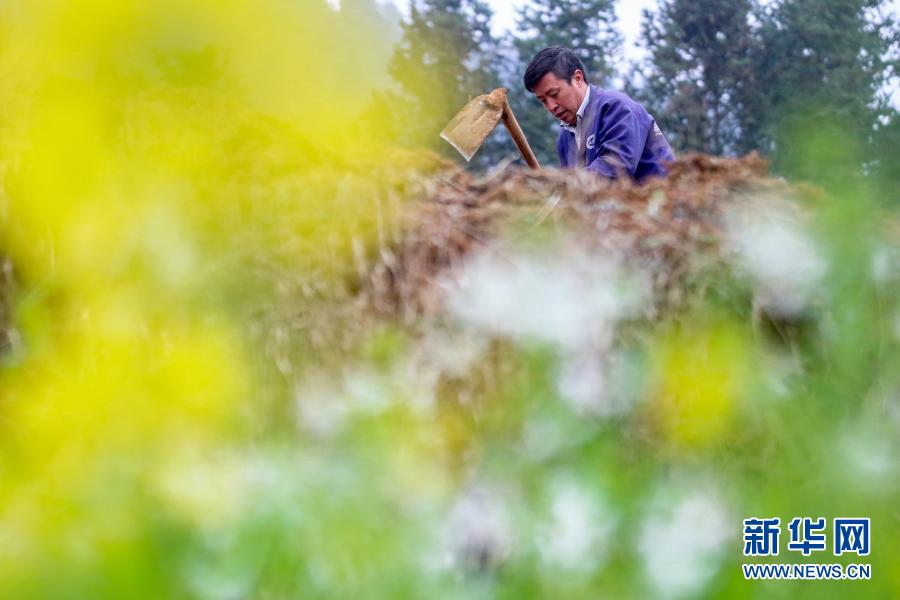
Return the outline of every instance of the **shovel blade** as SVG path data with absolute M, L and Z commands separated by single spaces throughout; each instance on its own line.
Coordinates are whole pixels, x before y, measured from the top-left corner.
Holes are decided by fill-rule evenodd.
M 501 120 L 503 113 L 503 104 L 496 101 L 493 94 L 479 96 L 469 102 L 450 122 L 439 135 L 454 147 L 468 162 Z

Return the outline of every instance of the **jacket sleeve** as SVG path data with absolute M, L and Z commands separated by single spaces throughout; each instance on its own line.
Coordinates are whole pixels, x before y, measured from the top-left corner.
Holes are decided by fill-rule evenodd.
M 596 133 L 598 148 L 598 157 L 587 166 L 587 170 L 592 171 L 609 178 L 616 178 L 622 170 L 634 177 L 648 133 L 647 127 L 641 125 L 641 121 L 633 108 L 622 102 L 617 101 L 607 105 L 606 110 L 601 112 Z

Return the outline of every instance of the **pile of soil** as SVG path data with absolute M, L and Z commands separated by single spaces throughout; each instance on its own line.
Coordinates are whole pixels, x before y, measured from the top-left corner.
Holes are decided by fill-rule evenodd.
M 462 170 L 447 170 L 422 181 L 421 201 L 410 203 L 402 230 L 393 243 L 381 246 L 376 262 L 361 279 L 360 296 L 364 304 L 378 315 L 399 317 L 407 321 L 441 311 L 442 292 L 438 283 L 450 270 L 462 265 L 472 254 L 494 244 L 513 228 L 559 227 L 575 237 L 593 252 L 606 253 L 639 264 L 653 274 L 654 297 L 660 305 L 678 304 L 685 300 L 684 283 L 691 275 L 721 263 L 724 219 L 728 206 L 761 198 L 776 199 L 792 195 L 785 181 L 767 177 L 768 164 L 755 153 L 739 159 L 692 155 L 678 159 L 665 179 L 654 179 L 641 186 L 626 180 L 609 180 L 584 171 L 551 169 L 533 170 L 506 167 L 479 177 Z

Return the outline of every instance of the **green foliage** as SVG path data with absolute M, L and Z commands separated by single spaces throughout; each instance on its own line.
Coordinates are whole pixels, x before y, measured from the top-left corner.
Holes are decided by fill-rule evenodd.
M 878 171 L 887 175 L 891 169 L 882 159 L 885 146 L 893 145 L 894 110 L 882 92 L 896 68 L 896 22 L 885 3 L 874 0 L 788 0 L 772 3 L 744 0 L 739 2 L 667 0 L 656 13 L 645 13 L 642 42 L 649 53 L 644 65 L 646 84 L 630 86 L 633 92 L 647 104 L 676 149 L 720 154 L 743 153 L 755 150 L 773 159 L 777 170 L 791 174 L 798 129 L 813 130 L 839 123 L 847 142 L 865 149 L 847 169 Z
M 497 41 L 493 39 L 489 24 L 492 12 L 485 0 L 424 0 L 412 3 L 410 18 L 402 24 L 403 34 L 390 63 L 391 73 L 403 94 L 391 93 L 381 99 L 399 122 L 397 142 L 416 148 L 426 147 L 439 151 L 449 157 L 458 158 L 453 149 L 439 138 L 439 133 L 450 120 L 471 98 L 490 91 L 499 85 L 497 57 Z M 498 149 L 489 143 L 476 154 L 475 165 L 486 166 L 498 158 Z
M 889 113 L 887 100 L 879 95 L 889 73 L 884 59 L 897 29 L 885 2 L 876 0 L 785 0 L 776 4 L 757 8 L 759 23 L 751 55 L 752 77 L 738 99 L 741 103 L 742 149 L 771 150 L 779 167 L 791 150 L 788 141 L 797 141 L 789 125 L 792 120 L 801 119 L 819 126 L 837 122 L 850 143 L 870 147 L 879 119 Z M 864 161 L 870 152 L 864 152 L 861 157 Z M 860 169 L 862 162 L 853 165 Z
M 11 305 L 0 382 L 0 598 L 397 598 L 900 597 L 900 526 L 900 268 L 896 202 L 897 122 L 894 114 L 876 129 L 877 155 L 870 150 L 871 115 L 850 115 L 825 128 L 816 115 L 760 121 L 758 133 L 772 138 L 783 170 L 825 186 L 801 195 L 816 276 L 804 307 L 789 316 L 764 312 L 758 281 L 727 260 L 684 288 L 697 294 L 686 313 L 630 312 L 623 322 L 573 324 L 571 314 L 616 314 L 622 289 L 600 275 L 585 283 L 594 293 L 579 295 L 553 278 L 584 275 L 562 259 L 523 278 L 493 271 L 484 296 L 472 296 L 467 311 L 485 304 L 504 331 L 457 315 L 393 321 L 359 313 L 356 294 L 371 250 L 391 263 L 401 211 L 430 181 L 376 137 L 348 146 L 345 131 L 366 92 L 385 76 L 373 54 L 384 51 L 390 22 L 369 0 L 344 0 L 339 12 L 320 2 L 189 3 L 173 0 L 4 4 L 0 11 L 0 106 L 0 244 L 5 252 L 3 292 Z M 470 95 L 490 89 L 486 7 L 477 1 L 420 3 L 407 24 L 393 70 L 412 103 L 399 128 L 429 146 L 446 118 Z M 872 552 L 868 558 L 813 555 L 811 562 L 872 563 L 872 581 L 749 583 L 741 576 L 741 519 L 751 516 L 872 517 Z M 805 73 L 762 51 L 753 60 L 778 62 L 789 74 L 772 78 L 771 101 L 788 116 L 799 91 L 818 98 L 830 116 L 829 96 L 854 82 L 862 92 L 838 99 L 861 111 L 881 79 L 854 55 L 854 20 L 837 9 L 804 16 L 786 3 L 776 7 L 757 31 L 795 41 L 805 36 L 835 48 Z M 798 245 L 765 227 L 748 241 L 764 250 L 756 275 L 796 273 Z M 518 240 L 551 245 L 565 224 L 549 211 L 523 225 Z M 373 135 L 395 126 L 372 118 Z M 791 562 L 783 532 L 779 562 Z M 643 250 L 666 253 L 666 239 Z
M 752 0 L 707 0 L 700 2 L 685 0 L 669 0 L 660 3 L 656 14 L 646 13 L 643 28 L 643 43 L 649 54 L 644 72 L 645 83 L 634 91 L 654 116 L 674 148 L 684 151 L 701 151 L 718 155 L 733 151 L 739 141 L 741 132 L 738 126 L 739 99 L 748 83 L 751 70 L 748 56 L 753 44 L 748 17 L 752 8 Z

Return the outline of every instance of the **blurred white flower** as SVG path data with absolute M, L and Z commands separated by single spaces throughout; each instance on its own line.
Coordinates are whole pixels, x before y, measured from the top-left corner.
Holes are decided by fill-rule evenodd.
M 588 354 L 565 360 L 561 361 L 560 372 L 557 379 L 558 391 L 563 400 L 569 405 L 576 414 L 589 415 L 601 415 L 609 412 L 609 404 L 606 375 L 600 358 L 592 354 Z
M 238 456 L 226 454 L 215 456 L 207 456 L 194 449 L 183 449 L 173 453 L 154 474 L 155 490 L 177 514 L 203 527 L 215 527 L 237 516 L 246 498 L 245 479 L 245 461 Z
M 549 522 L 537 533 L 537 545 L 542 561 L 547 567 L 571 572 L 578 571 L 587 574 L 595 571 L 605 563 L 607 556 L 609 537 L 615 522 L 604 510 L 598 498 L 586 490 L 573 477 L 554 481 L 553 487 Z
M 441 371 L 418 355 L 410 355 L 404 360 L 398 361 L 394 368 L 392 379 L 397 386 L 399 394 L 413 411 L 421 415 L 432 413 L 435 406 L 437 389 L 441 376 Z
M 441 328 L 434 328 L 426 334 L 418 350 L 418 355 L 423 359 L 419 362 L 424 362 L 433 367 L 442 374 L 452 377 L 465 377 L 469 371 L 483 356 L 487 348 L 487 339 L 477 332 L 457 329 L 449 330 Z
M 563 424 L 551 417 L 530 418 L 524 425 L 521 442 L 523 454 L 531 461 L 544 461 L 566 448 L 571 444 L 573 437 Z
M 224 600 L 245 598 L 252 595 L 254 583 L 256 579 L 258 567 L 246 562 L 231 561 L 226 569 L 213 561 L 194 559 L 187 561 L 185 569 L 186 581 L 193 595 L 199 598 L 214 600 Z M 233 552 L 237 552 L 238 548 L 227 548 Z
M 350 370 L 340 379 L 330 379 L 325 376 L 317 376 L 301 382 L 295 393 L 295 401 L 298 424 L 304 429 L 320 437 L 327 437 L 336 434 L 349 418 L 354 415 L 371 415 L 378 414 L 386 410 L 394 400 L 394 394 L 389 381 L 375 373 L 364 370 Z
M 203 448 L 176 444 L 170 449 L 170 453 L 152 475 L 153 486 L 157 494 L 178 514 L 195 522 L 208 531 L 216 531 L 222 526 L 231 527 L 242 518 L 272 510 L 272 504 L 289 498 L 284 504 L 276 507 L 284 516 L 294 503 L 290 498 L 302 476 L 295 458 L 265 453 L 258 453 L 243 448 L 219 449 L 213 453 Z
M 349 404 L 333 383 L 322 376 L 305 382 L 297 390 L 295 394 L 297 420 L 299 425 L 304 429 L 320 437 L 325 437 L 335 434 L 343 424 L 350 412 Z
M 470 371 L 482 358 L 487 348 L 487 339 L 477 332 L 464 330 L 447 330 L 437 326 L 428 331 L 403 360 L 397 361 L 392 379 L 396 385 L 398 394 L 404 398 L 412 409 L 420 413 L 428 413 L 434 408 L 437 386 L 443 377 L 462 378 L 468 375 Z
M 627 275 L 614 261 L 600 256 L 590 256 L 580 250 L 561 248 L 547 249 L 542 253 L 485 251 L 472 259 L 452 281 L 445 284 L 450 290 L 447 305 L 450 312 L 464 322 L 492 333 L 553 343 L 564 349 L 578 349 L 590 346 L 604 348 L 611 343 L 616 323 L 641 307 L 648 296 L 647 282 Z
M 498 493 L 481 486 L 476 486 L 465 491 L 452 508 L 446 526 L 445 537 L 449 566 L 454 568 L 481 569 L 493 568 L 503 562 L 509 555 L 512 545 L 512 533 L 509 514 L 505 505 Z
M 637 395 L 634 388 L 641 377 L 639 368 L 627 354 L 616 352 L 603 354 L 593 351 L 562 358 L 557 379 L 557 389 L 561 397 L 577 415 L 605 417 L 624 413 L 634 405 Z
M 844 450 L 842 454 L 845 458 L 844 464 L 851 478 L 864 481 L 867 489 L 893 485 L 897 468 L 896 452 L 895 443 L 880 432 L 873 430 L 866 430 L 846 434 L 844 442 Z
M 133 231 L 135 246 L 140 245 L 140 250 L 153 259 L 150 262 L 160 283 L 175 288 L 191 281 L 191 276 L 196 277 L 197 269 L 197 256 L 178 209 L 169 203 L 162 201 L 155 201 L 148 204 L 140 226 Z M 160 184 L 160 188 L 156 191 L 160 198 L 186 196 L 189 192 L 172 184 Z
M 753 281 L 756 287 L 756 299 L 763 308 L 775 315 L 786 317 L 797 316 L 806 310 L 817 293 L 820 283 L 826 272 L 827 264 L 811 238 L 796 219 L 785 211 L 768 206 L 732 212 L 727 220 L 726 237 L 731 248 L 737 255 L 740 266 Z
M 352 409 L 362 414 L 375 415 L 385 411 L 392 404 L 392 391 L 389 386 L 389 382 L 384 381 L 378 374 L 364 370 L 355 369 L 350 371 L 343 379 L 343 389 Z
M 172 481 L 163 480 L 170 495 L 167 499 L 181 509 L 186 499 L 202 514 L 207 526 L 201 539 L 205 552 L 186 556 L 183 565 L 185 581 L 196 597 L 215 599 L 251 597 L 259 572 L 259 557 L 242 551 L 245 541 L 240 534 L 262 517 L 266 519 L 277 518 L 282 525 L 289 528 L 298 527 L 307 512 L 298 499 L 308 494 L 312 482 L 317 479 L 315 471 L 324 468 L 303 456 L 287 453 L 266 451 L 258 452 L 238 448 L 207 463 L 188 461 L 187 471 L 182 471 L 183 465 L 164 474 Z M 210 478 L 219 478 L 225 473 L 228 485 L 209 485 Z M 186 478 L 194 477 L 198 470 L 207 471 L 197 482 L 190 482 Z M 227 502 L 230 507 L 229 513 L 217 515 L 223 502 Z M 210 555 L 218 558 L 210 561 Z
M 900 276 L 900 248 L 893 246 L 882 245 L 875 250 L 871 258 L 871 268 L 873 280 L 878 284 L 885 285 L 896 279 Z
M 736 526 L 720 500 L 713 494 L 698 490 L 676 504 L 656 511 L 643 524 L 640 535 L 639 548 L 647 576 L 661 597 L 676 597 L 697 593 L 715 572 L 725 544 Z
M 885 400 L 885 410 L 891 422 L 895 428 L 900 429 L 900 389 L 895 389 L 893 393 Z

